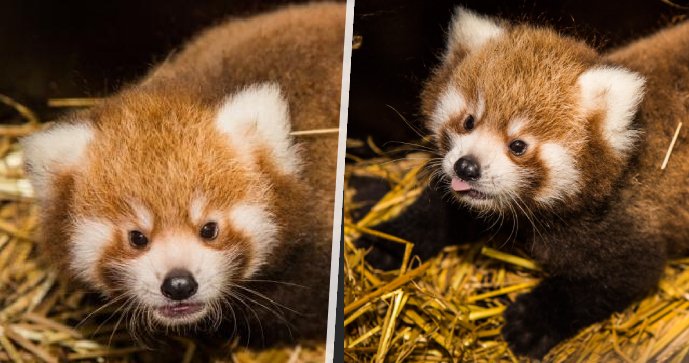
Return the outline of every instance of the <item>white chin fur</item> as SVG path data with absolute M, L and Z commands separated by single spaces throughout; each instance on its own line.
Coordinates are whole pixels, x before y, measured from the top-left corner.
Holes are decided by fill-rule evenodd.
M 464 203 L 475 209 L 479 211 L 494 211 L 499 209 L 499 205 L 497 201 L 491 198 L 487 199 L 478 199 L 474 198 L 464 195 L 460 195 L 456 197 Z
M 167 327 L 177 327 L 188 326 L 196 324 L 204 320 L 209 314 L 210 310 L 209 305 L 205 304 L 200 311 L 178 318 L 171 318 L 164 315 L 159 312 L 157 308 L 152 308 L 151 316 L 157 324 Z

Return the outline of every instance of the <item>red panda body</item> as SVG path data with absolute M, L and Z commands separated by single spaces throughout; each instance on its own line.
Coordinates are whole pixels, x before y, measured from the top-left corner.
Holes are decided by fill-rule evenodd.
M 338 128 L 345 6 L 338 4 L 293 6 L 247 19 L 234 19 L 206 31 L 138 83 L 129 87 L 89 110 L 74 114 L 23 140 L 29 173 L 42 206 L 41 241 L 44 249 L 67 276 L 80 281 L 147 318 L 141 324 L 153 332 L 158 327 L 184 329 L 191 326 L 230 324 L 244 340 L 260 344 L 294 338 L 325 339 L 327 317 L 337 141 L 336 134 L 292 137 L 290 131 Z
M 520 296 L 506 309 L 503 336 L 515 353 L 541 358 L 555 345 L 585 327 L 629 306 L 655 288 L 668 258 L 689 252 L 689 149 L 685 144 L 687 132 L 683 127 L 665 171 L 660 168 L 678 123 L 689 121 L 689 23 L 683 23 L 602 56 L 582 42 L 560 35 L 549 29 L 503 23 L 459 8 L 450 27 L 447 47 L 440 65 L 427 82 L 421 98 L 423 115 L 434 138 L 440 162 L 438 190 L 431 187 L 398 221 L 378 227 L 387 231 L 410 231 L 409 222 L 423 230 L 447 228 L 460 223 L 451 207 L 440 207 L 440 194 L 449 194 L 464 207 L 493 225 L 504 225 L 516 243 L 541 265 L 547 277 L 531 292 Z M 432 238 L 416 240 L 415 253 L 427 257 L 440 247 L 437 239 L 451 240 L 429 231 Z M 429 195 L 437 214 L 417 221 Z M 379 248 L 373 258 L 388 266 L 392 254 Z

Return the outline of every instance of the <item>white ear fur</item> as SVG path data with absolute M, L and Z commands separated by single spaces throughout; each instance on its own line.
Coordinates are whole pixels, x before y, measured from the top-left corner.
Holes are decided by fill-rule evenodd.
M 288 175 L 298 172 L 300 161 L 290 135 L 291 129 L 288 104 L 276 83 L 262 83 L 250 86 L 227 98 L 217 115 L 216 123 L 219 130 L 227 135 L 235 146 L 239 148 L 241 157 L 251 157 L 247 155 L 258 146 L 264 147 L 271 151 L 277 167 Z
M 645 79 L 640 75 L 622 68 L 607 66 L 602 66 L 590 69 L 581 74 L 578 80 L 581 94 L 581 104 L 584 114 L 588 116 L 597 112 L 603 112 L 603 137 L 618 154 L 625 154 L 632 146 L 638 132 L 629 128 L 633 120 L 644 94 Z
M 478 49 L 491 39 L 496 38 L 503 34 L 505 30 L 499 23 L 487 17 L 479 15 L 459 5 L 456 9 L 452 19 L 448 38 L 446 54 L 450 54 L 460 48 L 470 52 Z
M 28 167 L 28 173 L 36 194 L 40 198 L 44 197 L 49 194 L 50 182 L 54 173 L 73 167 L 84 161 L 86 149 L 93 137 L 93 129 L 85 122 L 65 122 L 56 123 L 41 131 L 21 139 L 25 163 Z

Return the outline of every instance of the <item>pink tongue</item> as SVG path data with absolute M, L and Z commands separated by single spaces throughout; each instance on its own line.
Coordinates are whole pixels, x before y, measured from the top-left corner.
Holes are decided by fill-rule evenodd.
M 470 185 L 464 181 L 458 178 L 454 177 L 452 177 L 451 184 L 452 189 L 455 191 L 467 191 L 472 189 Z

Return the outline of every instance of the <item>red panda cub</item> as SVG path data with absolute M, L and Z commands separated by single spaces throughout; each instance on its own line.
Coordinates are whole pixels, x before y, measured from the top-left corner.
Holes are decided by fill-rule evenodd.
M 556 343 L 630 305 L 655 287 L 668 257 L 686 252 L 689 245 L 689 149 L 684 142 L 686 132 L 681 133 L 666 170 L 659 169 L 679 121 L 689 121 L 689 22 L 681 24 L 607 54 L 600 54 L 586 44 L 544 28 L 507 24 L 459 8 L 453 18 L 442 63 L 426 84 L 422 95 L 423 111 L 440 153 L 446 189 L 463 205 L 486 216 L 510 216 L 519 227 L 521 244 L 545 270 L 546 277 L 532 292 L 520 296 L 506 309 L 502 334 L 515 353 L 535 357 L 544 356 Z
M 152 71 L 148 76 L 89 110 L 75 113 L 22 140 L 28 171 L 42 209 L 40 235 L 42 246 L 62 272 L 106 296 L 110 303 L 121 302 L 144 331 L 177 330 L 225 324 L 250 344 L 264 344 L 300 338 L 325 339 L 328 308 L 329 280 L 337 147 L 337 135 L 291 136 L 292 131 L 338 128 L 345 11 L 343 4 L 325 3 L 290 7 L 245 19 L 235 19 L 207 30 L 187 44 L 182 51 Z

